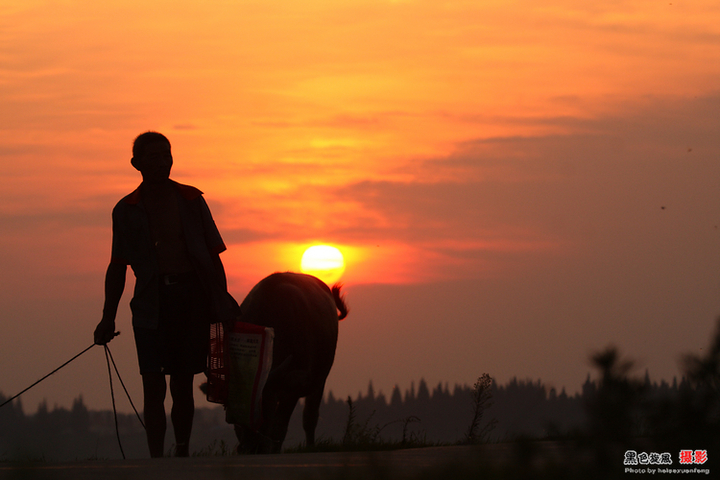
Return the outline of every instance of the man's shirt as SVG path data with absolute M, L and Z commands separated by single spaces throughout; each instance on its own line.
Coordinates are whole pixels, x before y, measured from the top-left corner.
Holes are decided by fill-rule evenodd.
M 157 328 L 159 321 L 159 267 L 146 210 L 141 197 L 141 186 L 124 198 L 113 208 L 113 234 L 111 263 L 130 265 L 136 277 L 133 298 L 130 303 L 133 317 L 133 326 L 144 328 Z M 227 295 L 220 279 L 222 275 L 212 258 L 226 249 L 225 245 L 200 190 L 194 187 L 172 182 L 176 189 L 183 233 L 189 256 L 195 270 L 215 305 L 217 298 Z M 218 321 L 216 312 L 208 312 L 208 322 Z

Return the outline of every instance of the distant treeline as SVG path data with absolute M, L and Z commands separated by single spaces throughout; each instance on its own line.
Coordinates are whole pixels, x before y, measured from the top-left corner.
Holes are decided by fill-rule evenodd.
M 70 409 L 55 407 L 51 411 L 43 401 L 35 414 L 24 414 L 21 401 L 17 400 L 0 409 L 0 460 L 64 460 L 120 457 L 115 431 L 115 419 L 112 411 L 90 411 L 84 404 L 82 397 L 78 397 Z M 404 435 L 434 443 L 455 443 L 463 440 L 473 417 L 472 387 L 456 385 L 451 391 L 448 384 L 439 384 L 431 389 L 423 379 L 403 393 L 396 386 L 389 398 L 382 394 L 376 394 L 371 381 L 365 394 L 352 399 L 354 422 L 383 439 L 397 441 Z M 602 387 L 601 382 L 591 381 L 589 374 L 580 394 L 571 396 L 546 387 L 539 381 L 513 379 L 505 385 L 491 384 L 492 397 L 483 414 L 481 424 L 497 421 L 486 440 L 497 441 L 511 440 L 519 437 L 542 438 L 573 435 L 586 430 L 589 426 L 588 408 L 595 402 Z M 197 408 L 191 447 L 196 451 L 216 449 L 223 442 L 229 449 L 236 445 L 233 430 L 225 421 L 223 408 Z M 330 391 L 320 409 L 321 416 L 317 430 L 319 438 L 341 441 L 347 427 L 350 410 L 347 398 L 336 398 Z M 118 414 L 117 419 L 124 452 L 130 458 L 142 458 L 147 456 L 143 429 L 135 414 Z M 649 397 L 671 401 L 690 387 L 686 380 L 651 383 L 647 373 L 642 387 Z M 297 405 L 284 447 L 295 447 L 304 440 L 301 424 L 302 405 Z M 168 450 L 172 442 L 171 424 L 168 420 Z M 0 404 L 7 399 L 0 393 Z
M 448 385 L 441 383 L 430 389 L 424 380 L 420 380 L 416 389 L 413 383 L 403 394 L 396 385 L 388 399 L 384 394 L 376 394 L 371 382 L 365 395 L 360 394 L 351 401 L 356 410 L 356 421 L 365 424 L 370 428 L 381 428 L 380 437 L 396 440 L 401 438 L 405 426 L 411 434 L 423 436 L 430 442 L 454 443 L 463 440 L 473 418 L 472 386 L 456 384 L 451 390 Z M 588 410 L 598 398 L 600 384 L 588 376 L 579 394 L 568 395 L 564 388 L 558 393 L 555 388 L 547 388 L 541 381 L 521 380 L 514 378 L 504 385 L 492 384 L 490 402 L 483 415 L 481 427 L 492 421 L 497 421 L 485 440 L 502 441 L 523 438 L 551 438 L 575 435 L 586 430 L 589 416 Z M 331 391 L 321 408 L 317 434 L 336 439 L 342 439 L 349 412 L 347 399 L 335 398 Z M 641 386 L 649 398 L 671 401 L 680 396 L 680 392 L 691 388 L 685 377 L 679 382 L 674 378 L 671 385 L 665 381 L 651 382 L 647 372 Z M 303 440 L 301 420 L 296 410 L 290 432 L 298 442 Z

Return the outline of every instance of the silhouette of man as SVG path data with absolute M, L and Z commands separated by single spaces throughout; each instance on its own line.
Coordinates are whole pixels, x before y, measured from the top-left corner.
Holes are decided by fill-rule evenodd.
M 95 344 L 105 344 L 114 337 L 116 312 L 125 286 L 127 265 L 132 266 L 136 279 L 133 298 L 131 302 L 132 321 L 144 394 L 144 411 L 147 439 L 151 457 L 163 457 L 166 426 L 164 402 L 166 394 L 166 375 L 170 375 L 170 392 L 173 401 L 171 415 L 176 441 L 175 456 L 188 456 L 194 411 L 193 376 L 204 371 L 207 363 L 210 323 L 225 320 L 232 308 L 227 291 L 226 276 L 219 254 L 226 248 L 200 190 L 174 182 L 169 177 L 173 162 L 170 143 L 164 135 L 154 132 L 146 132 L 135 139 L 131 163 L 142 175 L 142 184 L 113 208 L 112 257 L 105 277 L 105 300 L 102 319 L 94 332 Z

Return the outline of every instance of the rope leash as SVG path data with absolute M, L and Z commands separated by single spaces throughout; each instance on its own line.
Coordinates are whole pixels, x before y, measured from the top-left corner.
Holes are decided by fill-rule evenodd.
M 93 344 L 60 366 L 31 385 L 23 390 L 0 405 L 0 408 L 4 406 L 20 396 L 24 393 L 32 388 L 41 382 L 61 369 L 88 351 L 95 346 L 95 342 Z
M 108 371 L 110 387 L 111 396 L 113 407 L 114 419 L 116 430 L 116 435 L 121 453 L 124 461 L 126 458 L 122 446 L 120 438 L 117 414 L 115 403 L 114 392 L 112 378 L 112 373 L 110 368 L 110 364 L 107 344 L 105 344 L 104 347 L 105 354 Z
M 109 365 L 112 363 L 116 374 L 137 417 L 144 429 L 146 428 L 140 416 L 120 375 L 109 348 L 107 344 L 103 344 L 104 348 L 109 378 L 111 396 L 113 407 L 114 418 L 118 443 L 123 459 L 126 459 L 120 438 L 117 414 L 112 377 L 112 371 Z M 70 363 L 97 345 L 94 343 L 57 368 L 17 394 L 0 404 L 0 408 L 10 403 L 17 398 Z M 116 331 L 115 336 L 120 334 Z
M 106 354 L 109 355 L 109 358 L 114 368 L 116 374 L 134 411 L 140 423 L 144 429 L 146 428 L 144 423 L 136 408 L 124 383 L 120 375 L 117 367 L 115 363 L 111 352 L 106 343 L 105 346 Z

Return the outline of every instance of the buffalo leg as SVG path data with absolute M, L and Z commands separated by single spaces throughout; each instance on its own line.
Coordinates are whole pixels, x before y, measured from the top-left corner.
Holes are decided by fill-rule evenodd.
M 273 453 L 280 453 L 281 447 L 286 436 L 290 419 L 292 414 L 299 399 L 299 397 L 292 395 L 283 395 L 277 405 L 277 407 L 272 424 L 272 429 L 270 433 L 273 443 Z
M 303 412 L 303 427 L 306 437 L 306 445 L 309 447 L 314 446 L 315 442 L 315 432 L 319 417 L 319 408 L 322 401 L 324 385 L 319 388 L 312 391 L 305 399 L 305 404 Z

